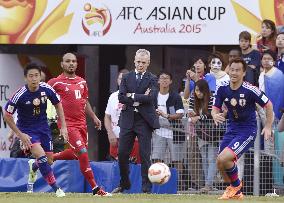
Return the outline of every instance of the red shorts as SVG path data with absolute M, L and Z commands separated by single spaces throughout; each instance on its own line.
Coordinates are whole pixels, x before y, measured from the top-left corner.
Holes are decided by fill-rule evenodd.
M 78 152 L 82 149 L 85 148 L 87 148 L 88 144 L 87 127 L 83 128 L 70 128 L 69 126 L 68 131 L 68 136 L 69 140 L 68 142 L 71 148 Z
M 140 164 L 141 162 L 140 156 L 139 153 L 139 146 L 138 141 L 136 138 L 135 140 L 132 151 L 131 152 L 130 157 L 135 157 L 137 159 L 137 163 Z M 111 156 L 117 159 L 118 155 L 118 145 L 114 146 L 111 146 L 110 144 L 110 148 L 109 152 Z

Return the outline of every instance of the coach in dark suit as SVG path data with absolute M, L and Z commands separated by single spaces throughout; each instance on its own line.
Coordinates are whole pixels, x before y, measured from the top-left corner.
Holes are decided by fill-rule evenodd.
M 146 71 L 150 63 L 150 52 L 144 49 L 139 49 L 136 53 L 134 62 L 135 66 L 135 70 L 124 75 L 121 82 L 118 98 L 120 103 L 124 104 L 120 115 L 119 122 L 120 127 L 118 160 L 119 164 L 121 178 L 119 187 L 114 189 L 113 193 L 123 192 L 125 190 L 130 189 L 131 185 L 129 178 L 129 157 L 136 136 L 138 137 L 139 147 L 139 151 L 141 159 L 142 190 L 145 194 L 151 192 L 152 185 L 148 178 L 148 170 L 151 164 L 150 158 L 151 150 L 151 145 L 152 131 L 160 127 L 154 104 L 155 104 L 155 98 L 154 94 L 158 89 L 157 80 L 156 76 L 149 72 Z

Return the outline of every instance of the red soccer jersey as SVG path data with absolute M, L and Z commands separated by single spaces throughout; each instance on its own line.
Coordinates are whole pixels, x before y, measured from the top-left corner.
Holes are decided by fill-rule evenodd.
M 68 78 L 62 74 L 55 78 L 51 79 L 48 83 L 49 85 L 53 87 L 56 92 L 60 95 L 66 121 L 68 129 L 70 127 L 85 127 L 86 125 L 86 116 L 85 109 L 88 97 L 88 89 L 86 81 L 82 78 L 78 76 L 77 76 L 73 78 Z

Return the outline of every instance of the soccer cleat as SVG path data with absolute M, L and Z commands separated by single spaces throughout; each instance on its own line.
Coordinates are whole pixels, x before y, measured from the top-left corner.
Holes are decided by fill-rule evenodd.
M 231 185 L 227 187 L 223 195 L 217 199 L 223 200 L 227 200 L 231 198 L 236 195 L 236 194 L 240 189 L 241 191 L 242 185 L 242 181 L 239 186 L 235 187 L 231 186 Z
M 33 185 L 35 184 L 31 183 L 28 183 L 27 186 L 27 193 L 33 193 Z
M 55 195 L 56 193 L 56 197 L 65 197 L 66 196 L 64 192 L 61 188 L 59 188 L 57 189 Z
M 93 191 L 93 195 L 98 196 L 112 196 L 112 194 L 104 191 L 102 188 L 98 187 L 96 187 Z

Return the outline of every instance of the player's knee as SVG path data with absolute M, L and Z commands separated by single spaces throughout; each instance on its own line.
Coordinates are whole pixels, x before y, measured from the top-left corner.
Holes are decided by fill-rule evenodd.
M 218 156 L 216 161 L 217 165 L 218 168 L 222 168 L 222 167 L 224 164 L 226 160 L 225 159 L 223 156 L 220 155 Z
M 53 159 L 51 158 L 52 159 L 48 159 L 48 164 L 51 165 L 53 164 Z
M 51 165 L 53 164 L 53 157 L 52 156 L 48 156 L 47 159 L 48 164 Z
M 78 148 L 77 153 L 79 156 L 85 153 L 87 153 L 87 148 L 85 147 L 81 149 L 79 149 Z

